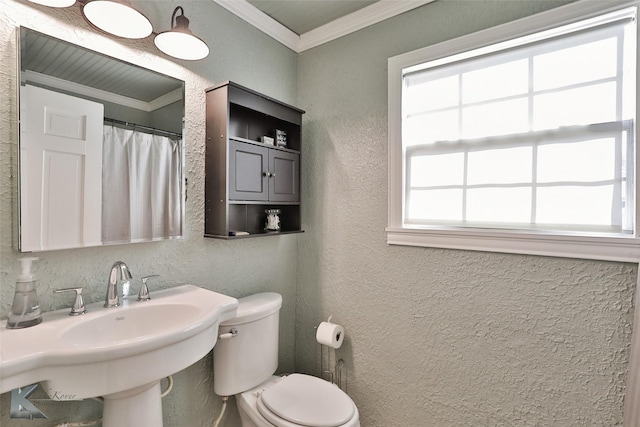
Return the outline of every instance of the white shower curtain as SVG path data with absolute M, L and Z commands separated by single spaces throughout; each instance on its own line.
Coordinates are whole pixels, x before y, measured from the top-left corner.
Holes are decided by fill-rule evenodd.
M 181 193 L 182 161 L 182 142 L 165 137 L 105 124 L 103 146 L 103 190 L 102 231 L 103 243 L 118 243 L 157 240 L 182 236 L 182 222 L 183 209 Z

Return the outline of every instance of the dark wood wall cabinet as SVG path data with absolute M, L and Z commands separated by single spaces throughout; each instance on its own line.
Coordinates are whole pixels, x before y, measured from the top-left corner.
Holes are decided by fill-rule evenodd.
M 271 98 L 232 82 L 226 82 L 206 90 L 206 145 L 205 168 L 205 236 L 226 239 L 261 236 L 301 232 L 300 189 L 301 124 L 304 111 Z M 278 210 L 279 230 L 273 230 L 273 221 L 269 225 L 272 230 L 267 230 L 267 213 L 269 209 Z

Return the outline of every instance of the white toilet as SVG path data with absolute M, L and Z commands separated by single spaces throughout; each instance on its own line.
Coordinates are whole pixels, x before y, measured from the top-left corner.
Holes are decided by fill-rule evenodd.
M 219 328 L 220 338 L 214 348 L 214 391 L 219 396 L 235 396 L 243 427 L 359 427 L 359 413 L 352 399 L 337 386 L 320 378 L 302 374 L 292 374 L 282 377 L 274 376 L 278 363 L 279 313 L 282 303 L 282 296 L 276 293 L 260 293 L 239 299 L 237 317 L 222 323 Z

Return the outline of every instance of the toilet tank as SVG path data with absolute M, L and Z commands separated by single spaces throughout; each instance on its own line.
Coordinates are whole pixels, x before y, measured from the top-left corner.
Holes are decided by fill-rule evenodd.
M 238 299 L 239 303 L 236 317 L 220 324 L 218 335 L 229 334 L 233 328 L 237 331 L 237 335 L 224 339 L 218 339 L 214 347 L 214 392 L 220 396 L 229 396 L 241 393 L 259 385 L 275 373 L 278 365 L 279 311 L 282 305 L 282 298 L 280 294 L 274 293 L 260 293 Z

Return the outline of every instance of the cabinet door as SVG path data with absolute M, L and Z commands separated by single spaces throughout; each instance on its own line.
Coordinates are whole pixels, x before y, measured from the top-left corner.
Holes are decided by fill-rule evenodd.
M 270 176 L 269 189 L 269 201 L 280 202 L 300 202 L 299 187 L 299 173 L 300 169 L 299 154 L 275 150 L 269 150 L 269 172 Z
M 229 200 L 266 201 L 269 196 L 268 185 L 268 176 L 269 151 L 266 147 L 262 147 L 230 140 L 229 143 Z

